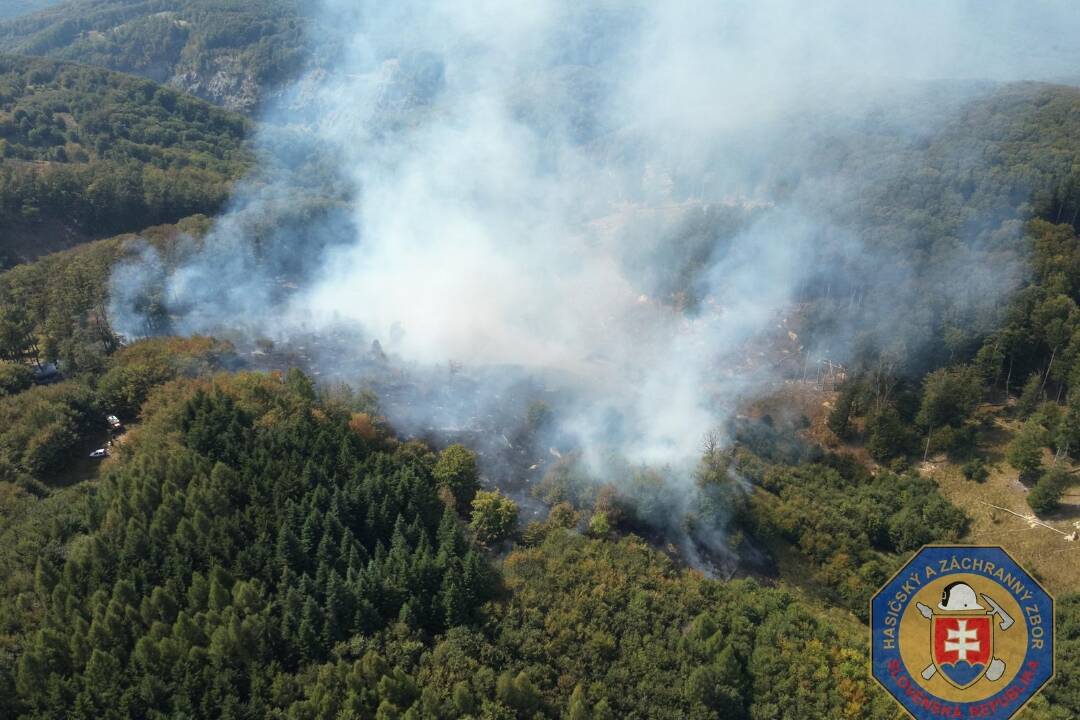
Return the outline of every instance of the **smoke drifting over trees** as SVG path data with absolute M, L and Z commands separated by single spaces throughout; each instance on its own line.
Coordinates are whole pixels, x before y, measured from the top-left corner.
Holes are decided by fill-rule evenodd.
M 426 368 L 459 361 L 471 368 L 512 368 L 572 397 L 557 408 L 554 434 L 580 449 L 593 474 L 643 465 L 669 468 L 675 486 L 689 488 L 704 434 L 724 427 L 736 404 L 776 375 L 771 362 L 746 363 L 746 348 L 776 330 L 778 319 L 800 300 L 842 298 L 850 311 L 807 341 L 842 357 L 858 333 L 889 328 L 882 340 L 917 346 L 939 331 L 950 312 L 994 322 L 993 308 L 1022 272 L 1022 257 L 1007 245 L 1033 185 L 982 194 L 980 214 L 933 227 L 935 207 L 947 207 L 954 186 L 934 175 L 944 191 L 918 219 L 889 217 L 894 234 L 885 234 L 877 200 L 887 196 L 903 212 L 912 189 L 896 185 L 937 163 L 952 180 L 984 162 L 979 145 L 935 155 L 934 138 L 962 120 L 965 105 L 998 88 L 994 81 L 1057 78 L 1065 40 L 1080 22 L 1065 2 L 1011 8 L 999 3 L 765 3 L 465 2 L 442 2 L 325 2 L 314 25 L 337 54 L 327 70 L 304 78 L 269 117 L 257 143 L 266 167 L 239 190 L 230 211 L 186 258 L 158 258 L 150 250 L 114 274 L 112 315 L 119 332 L 136 337 L 166 322 L 172 331 L 239 334 L 282 340 L 346 328 L 359 332 L 358 357 L 374 338 L 395 361 Z M 492 380 L 453 395 L 465 412 L 502 403 L 506 384 Z M 428 411 L 420 393 L 394 422 L 405 427 Z M 930 284 L 938 295 L 926 306 L 908 307 Z

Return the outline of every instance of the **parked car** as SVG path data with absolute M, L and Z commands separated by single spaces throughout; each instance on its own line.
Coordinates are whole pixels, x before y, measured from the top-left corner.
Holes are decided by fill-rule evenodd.
M 99 448 L 91 452 L 89 456 L 90 458 L 99 459 L 107 457 L 108 453 L 107 449 L 103 448 Z

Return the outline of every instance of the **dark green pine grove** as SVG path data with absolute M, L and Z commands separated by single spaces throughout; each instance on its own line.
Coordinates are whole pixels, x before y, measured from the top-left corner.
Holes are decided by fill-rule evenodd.
M 129 457 L 107 474 L 88 506 L 90 532 L 77 539 L 64 563 L 41 559 L 35 569 L 33 598 L 38 624 L 7 680 L 7 712 L 37 717 L 265 717 L 273 705 L 274 684 L 304 668 L 331 658 L 337 644 L 357 636 L 372 637 L 392 627 L 415 636 L 418 642 L 475 620 L 477 607 L 494 593 L 492 569 L 465 538 L 459 518 L 439 500 L 432 474 L 434 456 L 421 447 L 363 440 L 349 428 L 347 408 L 316 406 L 309 381 L 294 372 L 282 383 L 267 376 L 238 376 L 209 385 L 180 389 L 145 422 L 151 427 L 134 440 Z M 357 700 L 358 717 L 376 711 Z
M 892 707 L 870 687 L 858 634 L 831 628 L 824 616 L 787 594 L 749 582 L 721 583 L 678 568 L 639 540 L 591 540 L 551 523 L 497 567 L 475 545 L 436 470 L 453 466 L 458 480 L 469 468 L 459 450 L 439 458 L 424 446 L 368 431 L 367 408 L 317 396 L 309 380 L 294 370 L 284 377 L 245 373 L 159 384 L 143 408 L 143 421 L 120 448 L 118 459 L 90 491 L 65 496 L 70 506 L 41 531 L 22 592 L 6 594 L 1 610 L 9 640 L 0 661 L 4 716 L 33 718 L 222 717 L 532 718 L 537 717 L 892 717 Z M 801 648 L 798 662 L 841 683 L 806 685 L 791 676 L 793 659 L 774 652 L 782 643 Z M 34 511 L 57 511 L 46 496 Z

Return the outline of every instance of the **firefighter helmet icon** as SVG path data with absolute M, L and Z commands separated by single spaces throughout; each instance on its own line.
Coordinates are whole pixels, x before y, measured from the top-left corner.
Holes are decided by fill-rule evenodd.
M 987 720 L 1012 719 L 1054 675 L 1053 600 L 1040 585 L 1001 548 L 973 546 L 924 546 L 871 600 L 872 673 L 875 679 L 917 720 L 945 717 L 977 717 Z
M 975 591 L 967 584 L 963 582 L 954 582 L 947 585 L 942 594 L 942 599 L 938 606 L 942 611 L 983 610 L 982 606 L 978 604 Z
M 1016 621 L 988 595 L 984 594 L 983 598 L 990 610 L 979 604 L 976 593 L 967 583 L 958 581 L 945 586 L 938 609 L 944 612 L 937 613 L 921 602 L 916 603 L 917 611 L 930 622 L 930 643 L 932 661 L 920 674 L 924 680 L 929 680 L 938 672 L 955 687 L 962 689 L 969 687 L 984 677 L 991 682 L 999 682 L 1006 669 L 1006 662 L 993 656 L 995 628 L 993 618 L 998 617 L 1001 631 L 1008 631 Z

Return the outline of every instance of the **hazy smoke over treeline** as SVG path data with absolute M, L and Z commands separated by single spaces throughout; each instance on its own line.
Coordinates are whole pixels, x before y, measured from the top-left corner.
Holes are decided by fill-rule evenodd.
M 572 391 L 576 400 L 560 409 L 559 434 L 574 439 L 599 470 L 608 458 L 672 468 L 672 477 L 688 478 L 706 432 L 721 427 L 737 402 L 775 374 L 771 362 L 747 363 L 747 346 L 777 331 L 777 325 L 807 284 L 830 276 L 836 258 L 872 258 L 876 250 L 829 218 L 835 202 L 898 167 L 885 163 L 841 176 L 810 166 L 809 139 L 857 126 L 869 112 L 886 112 L 897 135 L 926 133 L 947 114 L 940 107 L 928 114 L 904 105 L 913 82 L 936 79 L 1057 78 L 1068 34 L 1080 24 L 1068 3 L 903 2 L 610 2 L 601 0 L 362 2 L 324 1 L 315 27 L 331 61 L 299 83 L 256 141 L 269 169 L 240 188 L 231 212 L 219 219 L 200 251 L 177 265 L 148 251 L 114 275 L 112 312 L 119 330 L 129 336 L 144 334 L 147 288 L 157 288 L 172 331 L 220 333 L 225 330 L 278 340 L 348 326 L 362 330 L 361 355 L 372 338 L 400 362 L 439 367 L 452 360 L 472 367 L 510 366 Z M 338 205 L 267 227 L 258 226 L 308 200 L 312 174 L 328 168 Z M 497 402 L 503 389 L 495 382 L 473 386 L 470 409 Z M 426 412 L 422 405 L 394 420 L 406 425 Z M 957 85 L 955 103 L 981 88 Z

